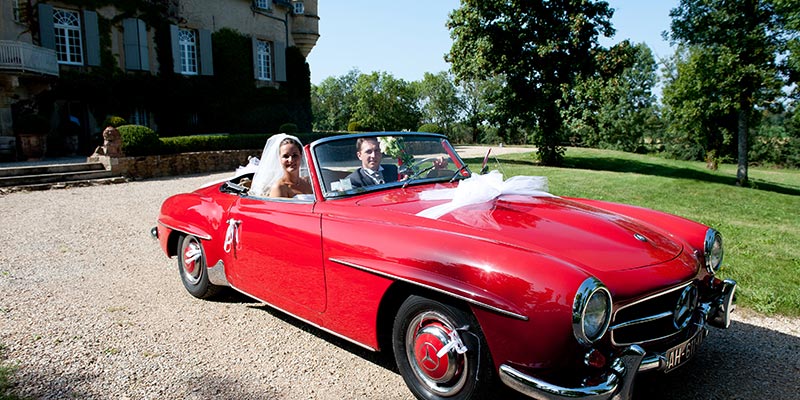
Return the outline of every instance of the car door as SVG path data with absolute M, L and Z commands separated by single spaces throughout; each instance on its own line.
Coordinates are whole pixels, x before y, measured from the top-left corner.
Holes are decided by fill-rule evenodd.
M 231 265 L 225 268 L 229 282 L 236 288 L 250 295 L 284 310 L 308 319 L 325 310 L 325 280 L 321 250 L 320 216 L 313 212 L 314 206 L 313 201 L 297 201 L 286 199 L 269 199 L 243 196 L 230 208 L 228 224 L 236 224 L 229 248 Z

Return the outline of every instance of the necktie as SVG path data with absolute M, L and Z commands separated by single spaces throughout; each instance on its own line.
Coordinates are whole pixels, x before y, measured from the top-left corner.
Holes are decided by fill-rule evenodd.
M 370 174 L 377 184 L 381 184 L 385 183 L 383 179 L 382 174 L 379 172 L 374 171 L 370 171 Z

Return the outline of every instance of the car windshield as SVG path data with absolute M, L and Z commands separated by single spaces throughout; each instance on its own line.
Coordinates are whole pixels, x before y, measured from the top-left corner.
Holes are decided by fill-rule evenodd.
M 399 132 L 394 133 L 349 135 L 323 139 L 316 142 L 311 145 L 315 165 L 325 197 L 334 197 L 391 187 L 427 182 L 446 181 L 468 177 L 471 173 L 445 137 L 440 135 Z

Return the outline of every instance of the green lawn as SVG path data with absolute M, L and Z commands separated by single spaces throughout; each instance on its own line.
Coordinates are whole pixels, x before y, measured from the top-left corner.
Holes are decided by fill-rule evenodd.
M 16 400 L 20 398 L 15 395 L 10 394 L 10 391 L 13 386 L 11 378 L 15 371 L 16 367 L 7 363 L 5 360 L 5 345 L 0 342 L 0 400 Z
M 538 167 L 531 153 L 498 156 L 491 163 L 491 169 L 500 169 L 506 177 L 517 175 L 539 175 L 548 177 L 550 191 L 556 195 L 592 198 L 637 205 L 664 211 L 698 221 L 722 231 L 725 245 L 725 254 L 721 276 L 738 281 L 738 305 L 763 313 L 800 316 L 800 256 L 797 248 L 800 243 L 800 171 L 750 167 L 751 188 L 735 187 L 736 165 L 722 165 L 718 171 L 705 169 L 705 163 L 669 160 L 658 157 L 603 150 L 568 148 L 564 168 Z M 479 170 L 481 158 L 467 159 L 473 171 Z

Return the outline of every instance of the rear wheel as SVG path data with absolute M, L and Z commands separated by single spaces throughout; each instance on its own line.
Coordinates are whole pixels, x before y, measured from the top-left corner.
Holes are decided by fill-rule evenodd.
M 199 298 L 206 299 L 216 295 L 222 287 L 209 283 L 205 254 L 200 239 L 192 235 L 186 235 L 179 240 L 177 253 L 178 267 L 182 282 L 187 291 L 193 296 Z
M 485 397 L 493 384 L 493 364 L 490 358 L 484 337 L 473 315 L 458 308 L 433 300 L 417 296 L 411 296 L 400 307 L 393 326 L 393 349 L 398 368 L 407 385 L 418 399 L 472 399 Z

